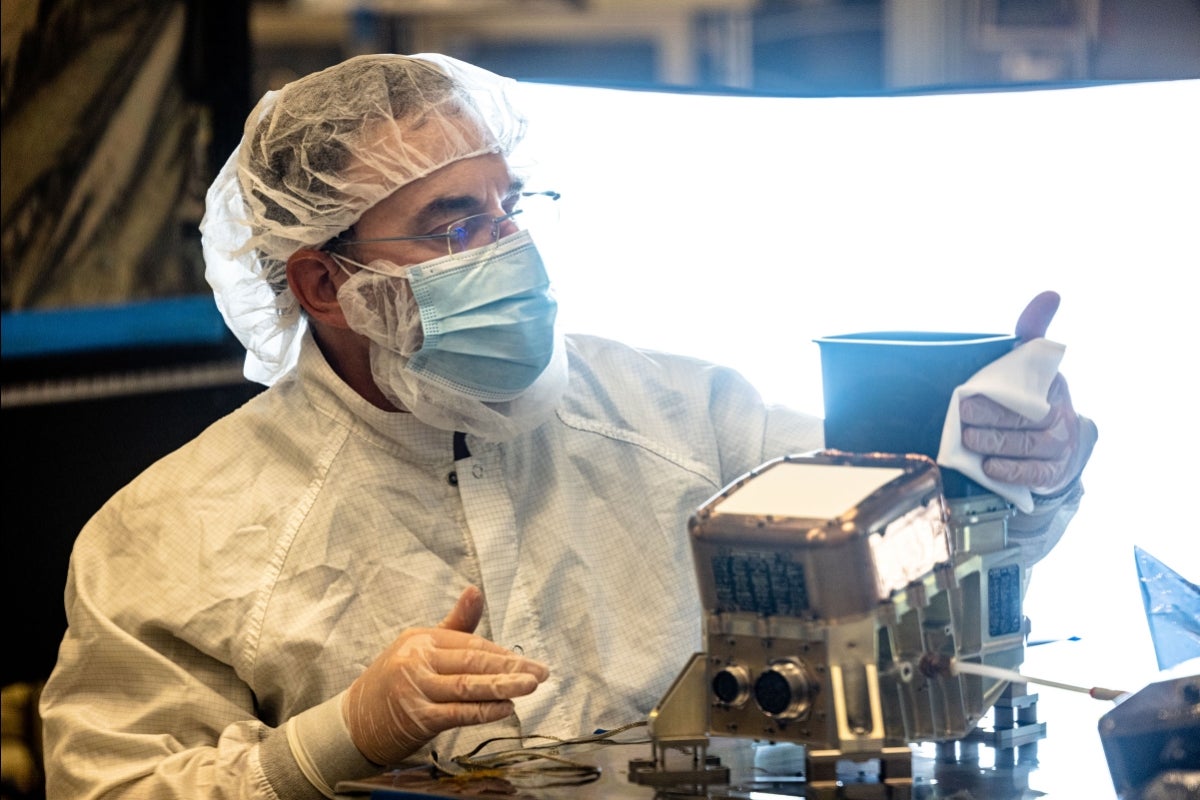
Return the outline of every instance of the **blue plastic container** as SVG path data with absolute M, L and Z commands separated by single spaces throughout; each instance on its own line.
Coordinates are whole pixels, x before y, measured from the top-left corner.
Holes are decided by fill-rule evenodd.
M 821 356 L 825 415 L 824 428 L 826 447 L 851 452 L 919 453 L 936 459 L 947 409 L 954 389 L 987 364 L 1011 350 L 1018 340 L 1014 336 L 997 334 L 895 331 L 854 333 L 817 339 Z M 942 469 L 944 492 L 949 497 L 968 496 L 986 491 L 955 471 Z

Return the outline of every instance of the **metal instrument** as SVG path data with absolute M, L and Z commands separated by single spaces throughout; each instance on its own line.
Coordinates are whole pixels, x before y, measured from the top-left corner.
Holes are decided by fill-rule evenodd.
M 880 759 L 879 777 L 892 799 L 911 796 L 911 742 L 951 742 L 972 733 L 1008 686 L 1007 681 L 949 670 L 954 660 L 1015 669 L 1023 662 L 1025 572 L 1018 549 L 1007 541 L 1008 503 L 989 493 L 947 500 L 937 466 L 927 456 L 822 452 L 778 458 L 745 475 L 704 504 L 690 519 L 689 532 L 704 612 L 705 652 L 694 655 L 651 714 L 652 758 L 630 764 L 630 780 L 651 785 L 722 782 L 722 769 L 703 755 L 710 735 L 803 744 L 810 797 L 835 797 L 837 761 Z M 665 756 L 672 748 L 696 748 L 701 755 L 693 769 L 670 769 Z M 1044 736 L 1044 725 L 1032 724 L 1021 735 Z

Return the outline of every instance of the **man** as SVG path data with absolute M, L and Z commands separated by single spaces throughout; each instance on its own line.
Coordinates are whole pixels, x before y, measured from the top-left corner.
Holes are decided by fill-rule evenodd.
M 100 510 L 75 544 L 67 590 L 69 629 L 43 699 L 50 795 L 61 797 L 329 797 L 338 781 L 371 775 L 434 742 L 441 754 L 457 754 L 485 737 L 521 732 L 570 736 L 641 720 L 700 642 L 699 607 L 684 526 L 690 513 L 721 487 L 770 458 L 821 446 L 821 421 L 766 405 L 736 373 L 691 359 L 643 352 L 604 339 L 560 336 L 545 270 L 528 233 L 517 228 L 528 194 L 506 160 L 523 130 L 500 78 L 443 56 L 356 58 L 267 95 L 251 115 L 243 141 L 210 190 L 204 232 L 209 276 L 226 319 L 248 347 L 247 374 L 271 388 L 141 475 Z M 1081 496 L 1078 479 L 1094 436 L 1060 383 L 1044 421 L 1014 419 L 986 401 L 963 407 L 965 443 L 986 449 L 991 471 L 1041 494 L 1034 511 L 1014 521 L 1034 559 L 1057 539 Z M 1042 297 L 1027 311 L 1022 332 L 1039 337 L 1053 312 Z

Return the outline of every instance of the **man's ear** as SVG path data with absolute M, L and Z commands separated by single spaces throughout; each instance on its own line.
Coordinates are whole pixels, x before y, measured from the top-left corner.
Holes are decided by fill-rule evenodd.
M 349 327 L 337 298 L 337 289 L 344 278 L 340 267 L 329 253 L 313 249 L 301 249 L 292 254 L 287 261 L 286 274 L 290 290 L 310 317 L 315 321 L 336 327 L 344 328 Z

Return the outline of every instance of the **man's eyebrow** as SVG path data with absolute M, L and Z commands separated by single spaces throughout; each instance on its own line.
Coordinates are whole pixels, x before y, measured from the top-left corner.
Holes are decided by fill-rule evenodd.
M 485 203 L 474 195 L 450 195 L 435 198 L 421 208 L 414 218 L 414 227 L 422 232 L 428 227 L 452 215 L 452 220 L 483 212 Z M 504 199 L 507 200 L 521 193 L 525 185 L 524 179 L 514 177 L 511 181 Z
M 448 215 L 453 215 L 452 220 L 478 213 L 483 205 L 479 199 L 470 195 L 455 195 L 436 198 L 423 206 L 414 219 L 414 229 L 424 232 L 428 226 L 445 219 Z

